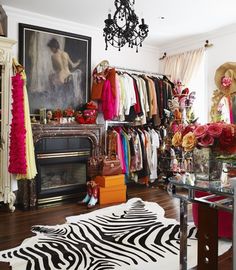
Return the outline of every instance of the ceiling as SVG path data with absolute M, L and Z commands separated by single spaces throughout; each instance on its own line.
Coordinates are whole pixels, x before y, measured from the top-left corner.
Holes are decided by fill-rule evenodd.
M 185 38 L 212 31 L 225 26 L 236 23 L 236 15 L 235 17 L 236 4 L 236 0 L 226 0 L 222 1 L 210 0 L 149 0 L 136 0 L 134 6 L 137 16 L 145 18 L 145 22 L 149 25 L 149 35 L 146 40 L 146 44 L 160 46 Z M 59 0 L 55 1 L 43 0 L 38 1 L 26 0 L 1 0 L 1 4 L 46 15 L 80 23 L 100 28 L 104 28 L 104 21 L 107 17 L 108 11 L 111 10 L 113 15 L 114 9 L 114 0 Z M 163 15 L 166 19 L 160 19 Z

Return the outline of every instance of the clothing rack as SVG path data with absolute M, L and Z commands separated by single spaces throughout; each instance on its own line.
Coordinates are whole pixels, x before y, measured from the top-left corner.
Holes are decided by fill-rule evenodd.
M 127 71 L 137 73 L 144 74 L 148 74 L 156 76 L 163 76 L 170 77 L 170 75 L 167 75 L 163 74 L 150 71 L 140 70 L 128 68 L 122 67 L 114 66 L 115 69 L 121 71 Z
M 105 128 L 106 132 L 108 128 L 110 126 L 121 126 L 127 124 L 127 125 L 131 125 L 133 123 L 131 122 L 125 121 L 111 120 L 106 120 L 105 123 Z

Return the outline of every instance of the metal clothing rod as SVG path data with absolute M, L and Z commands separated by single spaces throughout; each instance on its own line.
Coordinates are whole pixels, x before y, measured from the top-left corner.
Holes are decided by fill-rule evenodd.
M 150 74 L 158 76 L 169 76 L 164 74 L 148 71 L 142 70 L 140 70 L 134 69 L 122 67 L 114 66 L 114 68 L 121 71 L 122 69 L 122 71 L 126 71 L 135 72 L 143 74 Z
M 108 121 L 109 120 L 105 121 L 105 130 L 109 129 L 108 128 L 108 126 L 114 126 L 112 125 L 117 126 L 121 125 L 121 126 L 126 124 L 131 125 L 132 125 L 132 123 L 128 121 L 115 121 L 117 120 L 112 121 L 114 120 Z

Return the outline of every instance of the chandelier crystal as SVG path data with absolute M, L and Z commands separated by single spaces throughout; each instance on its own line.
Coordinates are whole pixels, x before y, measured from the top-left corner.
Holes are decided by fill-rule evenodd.
M 115 4 L 116 10 L 112 18 L 111 14 L 109 12 L 108 17 L 105 21 L 105 26 L 103 30 L 103 36 L 105 37 L 106 49 L 107 51 L 108 47 L 108 43 L 119 50 L 127 43 L 130 48 L 136 47 L 136 52 L 138 52 L 138 47 L 142 47 L 142 43 L 147 36 L 149 31 L 147 25 L 142 17 L 140 25 L 139 23 L 139 19 L 135 12 L 133 6 L 136 0 L 115 0 Z

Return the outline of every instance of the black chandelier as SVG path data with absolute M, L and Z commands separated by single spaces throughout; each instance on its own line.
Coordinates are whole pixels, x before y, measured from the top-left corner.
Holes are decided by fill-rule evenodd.
M 115 47 L 120 51 L 121 47 L 128 43 L 128 47 L 136 47 L 136 52 L 138 52 L 138 47 L 142 47 L 142 43 L 147 36 L 149 31 L 148 29 L 148 25 L 144 23 L 144 18 L 141 19 L 141 24 L 139 24 L 139 20 L 137 15 L 135 14 L 133 6 L 136 0 L 115 0 L 115 4 L 116 10 L 112 19 L 110 12 L 108 15 L 108 19 L 105 20 L 104 34 L 106 46 L 106 51 L 108 48 L 108 43 Z

